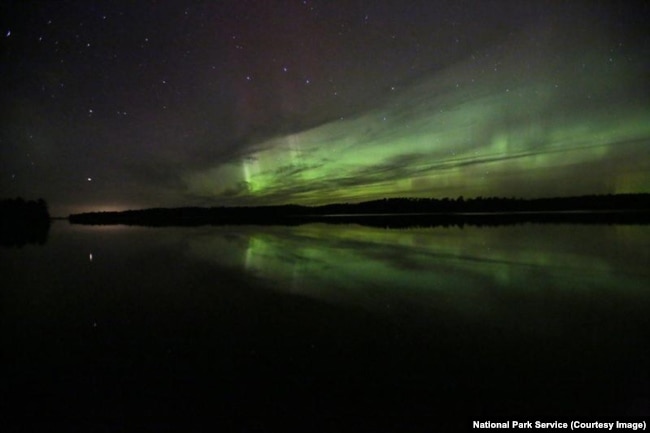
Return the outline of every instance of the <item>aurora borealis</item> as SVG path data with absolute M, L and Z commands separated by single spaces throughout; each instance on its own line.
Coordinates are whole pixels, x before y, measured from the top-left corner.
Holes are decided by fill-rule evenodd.
M 644 296 L 648 272 L 643 270 L 649 256 L 643 248 L 649 237 L 646 227 L 622 226 L 602 226 L 594 238 L 592 227 L 546 225 L 533 230 L 526 226 L 479 228 L 412 228 L 408 230 L 386 230 L 382 228 L 347 225 L 311 224 L 294 227 L 282 226 L 266 227 L 232 226 L 195 232 L 185 251 L 191 257 L 214 263 L 226 269 L 234 269 L 259 278 L 272 289 L 332 302 L 359 304 L 362 308 L 387 312 L 387 304 L 406 305 L 413 311 L 418 309 L 460 312 L 464 317 L 493 315 L 502 319 L 504 315 L 520 315 L 522 306 L 508 308 L 497 305 L 509 297 L 516 299 L 523 291 L 530 296 L 543 298 L 551 292 L 578 299 L 585 293 L 604 293 L 614 297 L 622 291 Z M 542 308 L 544 301 L 526 303 L 533 309 Z M 524 315 L 514 322 L 533 318 L 538 313 Z M 544 329 L 549 325 L 544 319 L 534 325 Z M 603 243 L 620 247 L 604 250 Z
M 507 196 L 534 197 L 650 191 L 650 111 L 648 81 L 650 42 L 644 19 L 649 13 L 647 2 L 528 2 L 388 1 L 359 2 L 276 1 L 176 2 L 6 2 L 2 7 L 2 127 L 0 133 L 0 190 L 3 196 L 45 197 L 56 216 L 81 211 L 188 205 L 319 204 L 340 201 L 352 202 L 384 197 Z

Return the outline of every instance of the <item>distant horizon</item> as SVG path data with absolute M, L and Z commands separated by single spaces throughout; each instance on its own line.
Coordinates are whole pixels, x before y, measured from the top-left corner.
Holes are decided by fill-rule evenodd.
M 350 201 L 334 201 L 306 204 L 296 202 L 276 203 L 261 202 L 257 203 L 233 204 L 214 203 L 160 204 L 124 206 L 116 205 L 94 205 L 63 206 L 51 203 L 47 198 L 33 195 L 23 196 L 10 196 L 0 197 L 1 200 L 21 198 L 27 201 L 42 199 L 47 203 L 52 218 L 66 218 L 70 215 L 83 213 L 104 212 L 121 212 L 133 210 L 187 208 L 212 208 L 217 207 L 240 208 L 296 206 L 307 207 L 319 207 L 333 205 L 348 204 L 352 205 L 383 200 L 401 199 L 424 200 L 455 200 L 461 197 L 465 200 L 473 200 L 481 198 L 491 198 L 525 200 L 562 199 L 584 197 L 613 196 L 640 195 L 650 195 L 650 191 L 642 191 L 638 192 L 608 193 L 593 193 L 550 196 L 523 196 L 483 194 L 479 195 L 467 195 L 463 194 L 444 196 L 384 196 L 373 198 Z M 63 213 L 61 209 L 72 209 Z
M 495 3 L 415 0 L 300 2 L 246 2 L 227 0 L 216 2 L 179 1 L 162 8 L 139 2 L 119 6 L 109 2 L 89 6 L 83 2 L 11 2 L 3 11 L 3 79 L 0 84 L 3 112 L 0 130 L 0 195 L 46 197 L 53 215 L 167 206 L 245 206 L 295 204 L 308 206 L 396 197 L 491 196 L 533 198 L 640 192 L 650 190 L 649 37 L 644 19 L 650 12 L 648 2 L 601 3 L 500 0 Z
M 332 202 L 308 205 L 296 203 L 268 204 L 258 204 L 236 205 L 231 206 L 216 204 L 210 205 L 158 206 L 138 207 L 109 210 L 97 209 L 80 212 L 75 212 L 65 215 L 53 215 L 52 218 L 66 218 L 71 215 L 76 215 L 90 213 L 117 213 L 133 211 L 140 211 L 156 209 L 188 209 L 192 208 L 203 209 L 216 209 L 220 208 L 229 209 L 243 209 L 295 207 L 310 208 L 318 208 L 332 206 L 354 206 L 385 201 L 396 201 L 400 200 L 419 201 L 449 201 L 453 202 L 461 199 L 466 202 L 494 199 L 508 201 L 520 201 L 524 202 L 546 200 L 563 200 L 608 197 L 645 196 L 650 197 L 650 192 L 641 192 L 637 193 L 601 194 L 587 194 L 564 196 L 522 197 L 515 197 L 491 195 L 467 196 L 419 197 L 410 196 L 396 197 L 383 197 L 374 199 L 351 202 Z

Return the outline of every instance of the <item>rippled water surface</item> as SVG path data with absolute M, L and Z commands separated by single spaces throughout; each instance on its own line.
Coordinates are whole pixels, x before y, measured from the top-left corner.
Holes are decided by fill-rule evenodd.
M 46 245 L 0 249 L 2 281 L 3 417 L 8 425 L 118 429 L 130 418 L 145 427 L 223 425 L 251 431 L 277 419 L 315 428 L 372 425 L 424 425 L 442 416 L 468 420 L 500 414 L 647 414 L 650 406 L 649 350 L 650 324 L 650 230 L 649 226 L 585 225 L 524 225 L 486 228 L 471 227 L 386 229 L 347 225 L 257 226 L 173 228 L 74 226 L 59 221 L 52 226 Z

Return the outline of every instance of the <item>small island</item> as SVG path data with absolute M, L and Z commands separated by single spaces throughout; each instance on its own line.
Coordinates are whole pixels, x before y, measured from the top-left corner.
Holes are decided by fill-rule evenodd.
M 94 212 L 69 215 L 69 221 L 74 224 L 89 224 L 102 225 L 111 224 L 161 226 L 230 225 L 252 224 L 259 225 L 295 225 L 313 222 L 340 223 L 354 223 L 391 228 L 415 226 L 484 225 L 516 224 L 525 222 L 550 223 L 646 224 L 650 222 L 650 194 L 619 194 L 533 199 L 490 197 L 462 198 L 391 198 L 355 203 L 340 203 L 317 206 L 288 205 L 236 207 L 198 207 L 156 208 L 115 212 Z

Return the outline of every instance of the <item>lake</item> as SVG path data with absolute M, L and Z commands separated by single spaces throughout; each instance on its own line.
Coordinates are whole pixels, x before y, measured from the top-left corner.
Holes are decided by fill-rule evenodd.
M 505 416 L 538 416 L 552 421 L 562 416 L 648 415 L 650 411 L 650 314 L 650 225 L 525 224 L 495 227 L 451 227 L 387 229 L 349 224 L 309 224 L 294 226 L 216 226 L 163 228 L 73 225 L 60 221 L 53 223 L 46 244 L 0 249 L 2 284 L 2 423 L 6 426 L 28 426 L 47 429 L 116 431 L 133 423 L 146 430 L 189 429 L 206 425 L 258 432 L 277 422 L 300 426 L 305 430 L 334 430 L 427 428 L 443 419 L 467 422 Z

